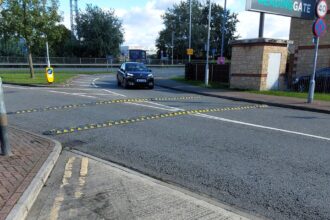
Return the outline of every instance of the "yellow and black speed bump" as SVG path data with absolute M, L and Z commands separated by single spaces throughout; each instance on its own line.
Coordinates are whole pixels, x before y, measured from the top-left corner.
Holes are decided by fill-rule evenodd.
M 44 135 L 58 135 L 72 133 L 89 130 L 101 128 L 107 128 L 119 125 L 124 125 L 151 120 L 152 120 L 175 117 L 187 115 L 191 115 L 195 114 L 215 112 L 234 111 L 239 111 L 243 110 L 256 109 L 266 108 L 269 106 L 265 105 L 253 105 L 249 106 L 232 107 L 224 108 L 219 108 L 201 109 L 195 110 L 179 111 L 160 114 L 151 115 L 147 116 L 140 116 L 135 118 L 116 120 L 118 121 L 107 121 L 102 123 L 94 124 L 88 124 L 75 127 L 60 129 L 54 129 L 47 131 L 43 132 Z
M 120 99 L 101 101 L 94 102 L 79 104 L 73 104 L 60 106 L 56 106 L 43 108 L 39 108 L 22 110 L 17 111 L 13 112 L 9 112 L 6 114 L 11 115 L 18 115 L 31 113 L 42 112 L 50 111 L 65 110 L 80 108 L 91 106 L 100 105 L 118 104 L 121 103 L 136 103 L 150 101 L 166 101 L 187 100 L 198 99 L 201 97 L 197 96 L 190 96 L 188 97 L 171 97 L 151 98 L 138 98 L 124 99 Z

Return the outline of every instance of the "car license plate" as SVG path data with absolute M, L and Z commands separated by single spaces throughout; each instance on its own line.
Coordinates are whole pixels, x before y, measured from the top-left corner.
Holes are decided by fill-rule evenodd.
M 137 79 L 136 82 L 142 83 L 146 83 L 146 79 Z

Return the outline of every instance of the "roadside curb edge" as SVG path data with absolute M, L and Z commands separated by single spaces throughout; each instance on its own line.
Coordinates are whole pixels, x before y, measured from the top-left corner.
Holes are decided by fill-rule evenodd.
M 330 110 L 326 110 L 311 108 L 300 106 L 296 106 L 285 104 L 271 102 L 263 101 L 259 101 L 251 99 L 241 98 L 233 97 L 218 95 L 202 92 L 193 91 L 179 88 L 175 88 L 173 87 L 160 84 L 156 83 L 155 85 L 156 85 L 160 87 L 177 91 L 186 92 L 197 94 L 199 95 L 212 97 L 225 99 L 235 101 L 239 101 L 251 103 L 260 104 L 266 104 L 266 105 L 278 107 L 291 109 L 300 110 L 312 112 L 327 114 L 330 114 Z
M 11 211 L 5 220 L 13 220 L 22 219 L 22 220 L 26 218 L 34 203 L 47 180 L 57 161 L 62 150 L 62 146 L 61 143 L 53 139 L 43 136 L 32 133 L 18 128 L 13 128 L 30 134 L 36 136 L 49 140 L 55 144 L 53 151 L 49 155 L 47 159 L 42 166 L 25 191 Z

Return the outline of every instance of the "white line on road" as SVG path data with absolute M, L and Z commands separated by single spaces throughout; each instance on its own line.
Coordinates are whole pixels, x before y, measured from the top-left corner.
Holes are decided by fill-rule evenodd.
M 214 120 L 221 121 L 229 123 L 239 124 L 241 125 L 253 127 L 262 129 L 275 131 L 285 133 L 291 134 L 313 138 L 328 141 L 330 141 L 330 138 L 326 137 L 309 134 L 295 131 L 293 131 L 282 129 L 271 127 L 255 124 L 243 122 L 214 116 L 203 114 L 197 113 L 199 114 L 193 114 L 190 116 L 200 117 L 209 119 Z M 169 106 L 163 105 L 161 106 L 166 107 L 169 109 L 154 106 L 146 105 L 138 103 L 125 103 L 128 104 L 135 105 L 145 107 L 170 111 L 184 111 L 184 109 L 180 109 Z M 156 104 L 153 102 L 147 102 L 149 103 Z
M 96 78 L 92 81 L 91 85 L 96 88 L 100 87 L 95 84 L 95 82 L 101 78 Z
M 67 95 L 76 96 L 85 97 L 89 98 L 98 99 L 98 97 L 86 95 L 81 93 L 71 93 L 58 91 L 50 90 L 49 92 L 53 93 L 57 93 Z
M 128 96 L 118 93 L 105 89 L 102 90 L 104 91 L 111 94 L 118 96 L 125 97 L 126 97 Z
M 214 120 L 216 120 L 231 123 L 243 125 L 253 127 L 270 130 L 286 133 L 292 134 L 314 138 L 323 140 L 330 141 L 330 138 L 320 136 L 309 134 L 293 131 L 282 129 L 271 127 L 255 124 L 238 121 L 224 118 L 213 116 L 212 116 L 205 114 L 197 114 L 194 116 L 197 116 Z

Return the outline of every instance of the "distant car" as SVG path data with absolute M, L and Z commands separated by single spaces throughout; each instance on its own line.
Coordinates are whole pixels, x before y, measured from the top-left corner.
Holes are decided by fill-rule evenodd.
M 315 80 L 315 91 L 318 92 L 330 92 L 330 67 L 326 67 L 328 68 L 323 68 L 316 71 Z M 308 91 L 311 77 L 312 73 L 308 74 L 310 75 L 306 75 L 298 77 L 294 79 L 292 84 L 295 91 L 304 92 Z
M 120 68 L 117 73 L 117 82 L 118 86 L 123 86 L 121 87 L 127 88 L 131 86 L 142 86 L 150 88 L 148 89 L 153 89 L 154 87 L 154 77 L 150 69 L 147 68 L 143 63 L 133 62 L 124 62 L 120 67 Z

